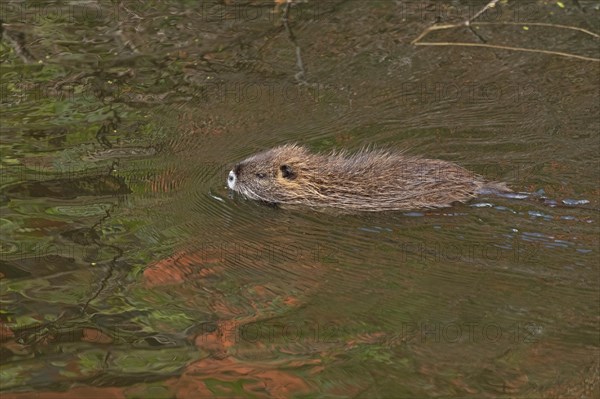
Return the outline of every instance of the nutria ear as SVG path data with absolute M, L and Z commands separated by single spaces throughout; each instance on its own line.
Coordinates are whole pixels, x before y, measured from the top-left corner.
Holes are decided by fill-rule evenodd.
M 288 179 L 292 180 L 292 179 L 296 178 L 296 175 L 293 170 L 289 165 L 285 165 L 285 164 L 281 166 L 280 169 L 282 173 L 282 177 Z

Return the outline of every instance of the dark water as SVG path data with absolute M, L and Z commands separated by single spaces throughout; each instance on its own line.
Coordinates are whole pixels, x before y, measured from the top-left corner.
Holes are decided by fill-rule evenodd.
M 288 9 L 288 31 L 280 19 L 284 10 L 270 1 L 25 3 L 2 2 L 1 85 L 1 327 L 0 386 L 5 397 L 125 397 L 357 397 L 590 398 L 598 396 L 599 248 L 598 133 L 600 129 L 598 37 L 582 31 L 527 23 L 566 25 L 600 33 L 598 2 L 501 2 L 477 20 L 509 23 L 433 31 L 423 41 L 484 43 L 567 53 L 562 55 L 477 47 L 415 46 L 409 43 L 432 23 L 457 23 L 475 14 L 487 2 L 307 1 Z M 273 208 L 229 195 L 224 182 L 231 165 L 258 150 L 294 141 L 318 151 L 374 145 L 454 161 L 491 179 L 506 182 L 516 191 L 538 193 L 538 198 L 520 199 L 485 196 L 468 204 L 437 211 L 351 215 Z

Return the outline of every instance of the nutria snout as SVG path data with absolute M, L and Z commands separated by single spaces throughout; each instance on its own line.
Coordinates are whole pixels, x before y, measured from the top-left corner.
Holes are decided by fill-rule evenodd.
M 455 202 L 465 202 L 483 191 L 511 191 L 502 183 L 486 182 L 483 178 L 451 162 L 421 158 L 404 154 L 385 151 L 363 151 L 350 155 L 344 152 L 327 154 L 315 154 L 298 145 L 284 145 L 252 156 L 237 164 L 229 173 L 227 180 L 228 187 L 250 199 L 279 204 L 302 205 L 313 207 L 329 207 L 360 211 L 405 210 L 446 207 Z

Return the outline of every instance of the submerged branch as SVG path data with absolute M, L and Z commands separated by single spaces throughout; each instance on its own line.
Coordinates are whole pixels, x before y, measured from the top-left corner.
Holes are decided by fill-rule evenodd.
M 21 32 L 14 32 L 6 30 L 4 22 L 0 19 L 0 40 L 5 42 L 14 49 L 16 55 L 22 59 L 24 63 L 28 64 L 35 63 L 37 60 L 26 47 L 24 34 Z

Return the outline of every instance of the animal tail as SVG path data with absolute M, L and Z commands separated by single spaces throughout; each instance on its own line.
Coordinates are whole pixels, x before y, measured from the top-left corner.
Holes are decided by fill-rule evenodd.
M 477 190 L 477 194 L 492 194 L 509 193 L 514 192 L 507 185 L 506 183 L 500 182 L 484 182 L 481 187 Z

